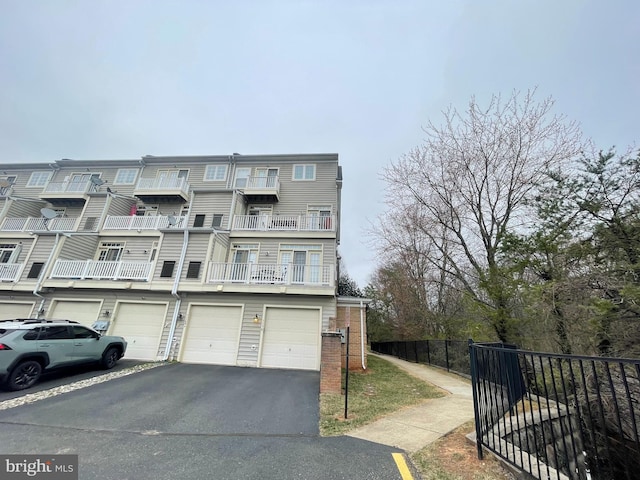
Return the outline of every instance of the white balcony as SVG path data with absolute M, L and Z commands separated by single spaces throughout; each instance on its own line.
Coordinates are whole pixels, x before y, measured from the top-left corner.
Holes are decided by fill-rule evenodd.
M 186 202 L 189 198 L 189 192 L 190 186 L 185 178 L 141 178 L 138 182 L 134 190 L 134 195 L 148 203 L 155 203 L 167 201 L 179 201 Z
M 30 217 L 5 218 L 0 226 L 0 231 L 21 232 L 48 231 L 57 232 L 76 231 L 79 218 L 75 217 L 58 217 L 50 219 Z
M 156 230 L 170 228 L 184 228 L 186 225 L 186 216 L 180 216 L 174 217 L 176 220 L 172 226 L 169 222 L 169 216 L 138 216 L 133 215 L 129 216 L 107 216 L 103 229 L 106 230 Z
M 235 263 L 215 263 L 210 263 L 208 282 L 213 283 L 269 284 L 282 285 L 325 286 L 331 286 L 334 284 L 333 265 L 328 265 L 323 266 L 315 265 L 275 264 Z
M 51 182 L 47 184 L 39 195 L 40 198 L 49 202 L 55 205 L 79 205 L 84 203 L 89 197 L 89 193 L 97 191 L 97 186 L 89 180 L 81 181 Z
M 54 265 L 51 275 L 52 279 L 86 279 L 109 280 L 135 280 L 148 281 L 150 275 L 152 263 L 148 262 L 95 261 L 93 260 L 57 260 Z
M 328 216 L 306 215 L 295 215 L 291 216 L 283 215 L 245 215 L 234 217 L 233 230 L 246 231 L 295 231 L 318 232 L 331 232 L 335 231 L 336 222 L 335 215 Z
M 278 176 L 253 176 L 246 179 L 246 183 L 242 188 L 244 194 L 251 202 L 275 202 L 279 201 L 280 184 Z
M 24 264 L 20 263 L 21 264 L 13 263 L 15 264 L 0 263 L 0 282 L 17 282 L 21 275 Z

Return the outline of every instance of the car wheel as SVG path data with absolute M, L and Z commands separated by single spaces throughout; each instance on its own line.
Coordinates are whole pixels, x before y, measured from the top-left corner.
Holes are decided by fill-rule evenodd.
M 8 378 L 7 383 L 8 388 L 15 391 L 29 388 L 38 381 L 42 371 L 42 367 L 40 363 L 34 360 L 28 360 L 19 364 L 13 369 Z
M 120 352 L 118 348 L 114 347 L 110 347 L 103 355 L 102 360 L 102 365 L 105 369 L 109 369 L 113 368 L 116 364 L 120 357 Z

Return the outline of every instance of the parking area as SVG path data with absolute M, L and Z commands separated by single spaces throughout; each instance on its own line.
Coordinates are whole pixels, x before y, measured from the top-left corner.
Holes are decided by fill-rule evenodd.
M 133 478 L 140 480 L 163 478 L 215 479 L 246 478 L 266 480 L 287 478 L 324 479 L 401 479 L 391 454 L 399 450 L 350 437 L 321 438 L 318 432 L 319 371 L 277 370 L 173 363 L 111 380 L 33 403 L 0 411 L 0 427 L 4 433 L 0 453 L 31 454 L 78 454 L 80 478 L 124 479 Z
M 120 359 L 114 368 L 107 370 L 103 369 L 97 364 L 92 364 L 63 368 L 43 373 L 38 382 L 30 388 L 20 391 L 9 391 L 0 387 L 0 402 L 47 390 L 75 382 L 92 378 L 103 375 L 108 373 L 120 371 L 134 366 L 144 364 L 145 362 L 136 360 Z

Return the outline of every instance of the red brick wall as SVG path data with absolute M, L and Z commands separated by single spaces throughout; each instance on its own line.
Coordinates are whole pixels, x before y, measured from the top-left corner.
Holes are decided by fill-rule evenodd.
M 350 306 L 338 305 L 337 312 L 336 327 L 340 329 L 345 328 L 348 322 L 350 324 L 349 360 L 349 370 L 363 370 L 362 363 L 362 350 L 361 335 L 364 335 L 364 363 L 366 368 L 367 363 L 366 352 L 366 309 L 364 312 L 364 332 L 361 332 L 361 323 L 360 312 L 361 310 L 359 306 Z M 342 359 L 341 366 L 346 369 L 346 344 L 342 344 Z
M 321 365 L 320 393 L 341 393 L 342 388 L 341 383 L 342 372 L 341 367 L 341 340 L 339 334 L 331 332 L 326 332 L 322 334 L 322 342 Z

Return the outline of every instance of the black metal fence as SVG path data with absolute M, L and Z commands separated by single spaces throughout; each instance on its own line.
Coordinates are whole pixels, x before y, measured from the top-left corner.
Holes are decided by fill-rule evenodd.
M 601 480 L 640 479 L 640 360 L 562 355 L 523 351 L 499 346 L 469 342 L 478 452 L 481 458 L 483 446 L 537 479 Z
M 451 340 L 422 340 L 414 341 L 371 342 L 371 350 L 378 353 L 394 356 L 412 362 L 437 366 L 442 368 L 469 376 L 471 372 L 470 368 L 469 345 L 467 341 Z

